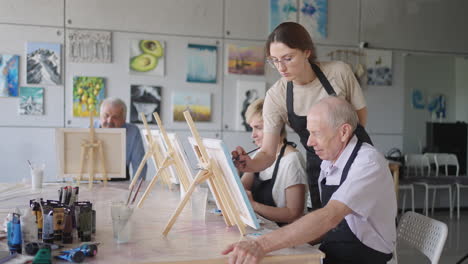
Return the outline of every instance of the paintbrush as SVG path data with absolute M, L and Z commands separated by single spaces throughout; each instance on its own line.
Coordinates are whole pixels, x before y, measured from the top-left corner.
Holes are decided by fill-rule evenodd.
M 260 149 L 260 147 L 258 147 L 246 153 L 245 155 L 248 155 Z M 239 156 L 235 157 L 237 158 L 232 158 L 233 162 L 234 161 L 239 159 Z
M 143 177 L 141 177 L 136 191 L 134 197 L 131 202 L 132 205 L 135 201 L 137 197 L 139 191 L 143 182 Z

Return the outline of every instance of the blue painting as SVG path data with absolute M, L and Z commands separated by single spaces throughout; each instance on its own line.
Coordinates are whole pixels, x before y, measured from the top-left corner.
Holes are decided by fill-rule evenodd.
M 424 109 L 425 107 L 425 100 L 423 92 L 420 90 L 416 89 L 412 91 L 412 105 L 414 109 Z
M 366 50 L 367 81 L 367 85 L 375 85 L 388 86 L 392 85 L 392 77 L 393 73 L 392 68 L 392 52 L 383 50 Z
M 34 87 L 20 87 L 20 91 L 19 114 L 22 115 L 43 115 L 44 111 L 44 88 Z
M 0 54 L 0 97 L 18 97 L 18 73 L 19 55 L 5 55 Z
M 299 23 L 303 25 L 308 31 L 313 39 L 322 39 L 327 37 L 328 10 L 328 0 L 301 0 L 299 10 Z
M 446 103 L 445 96 L 443 95 L 432 95 L 428 102 L 427 109 L 433 116 L 439 119 L 447 118 L 446 117 Z
M 188 44 L 188 53 L 187 70 L 187 74 L 186 81 L 189 82 L 212 83 L 216 83 L 217 79 L 217 47 L 215 46 L 204 45 Z
M 270 0 L 270 16 L 269 31 L 271 32 L 280 24 L 284 22 L 297 22 L 297 11 L 298 9 L 296 0 Z

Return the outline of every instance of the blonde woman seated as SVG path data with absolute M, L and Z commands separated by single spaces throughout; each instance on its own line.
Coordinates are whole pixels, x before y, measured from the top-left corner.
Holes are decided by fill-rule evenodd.
M 277 148 L 277 158 L 273 165 L 263 171 L 255 173 L 245 173 L 241 180 L 246 190 L 255 212 L 268 219 L 276 222 L 281 226 L 292 222 L 302 216 L 306 208 L 305 206 L 307 186 L 307 181 L 305 167 L 305 162 L 300 152 L 295 149 L 295 144 L 286 140 L 286 133 L 284 125 L 281 134 L 281 141 Z M 249 106 L 245 114 L 247 122 L 252 128 L 252 137 L 256 145 L 261 147 L 263 138 L 263 99 L 258 99 Z

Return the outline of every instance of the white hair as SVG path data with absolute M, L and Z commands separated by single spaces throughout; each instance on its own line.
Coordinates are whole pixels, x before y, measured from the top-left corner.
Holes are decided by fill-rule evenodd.
M 331 127 L 335 129 L 344 124 L 349 124 L 352 128 L 352 132 L 356 129 L 359 120 L 356 111 L 352 105 L 343 98 L 332 96 L 331 96 L 321 99 L 317 105 L 320 104 L 326 107 L 326 118 L 328 119 L 328 123 Z
M 121 108 L 123 112 L 123 116 L 124 118 L 126 117 L 127 109 L 125 102 L 119 98 L 114 97 L 110 97 L 105 99 L 104 99 L 101 104 L 100 110 L 101 114 L 105 105 L 110 104 L 110 105 L 116 107 L 114 106 L 121 107 Z

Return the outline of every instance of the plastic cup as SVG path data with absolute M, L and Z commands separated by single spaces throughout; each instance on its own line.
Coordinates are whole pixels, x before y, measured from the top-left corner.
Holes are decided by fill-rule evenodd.
M 43 177 L 43 173 L 45 168 L 45 164 L 33 164 L 32 163 L 30 172 L 31 174 L 31 182 L 32 188 L 33 190 L 37 190 L 42 189 Z
M 131 237 L 131 226 L 132 228 L 131 217 L 133 212 L 133 208 L 128 207 L 124 202 L 112 202 L 111 207 L 111 213 L 113 228 L 113 233 L 114 241 L 118 243 L 126 243 L 130 241 Z
M 204 221 L 205 219 L 206 213 L 206 209 L 208 194 L 208 188 L 204 188 L 200 187 L 200 188 L 195 189 L 191 196 L 192 218 L 192 220 L 197 220 Z

